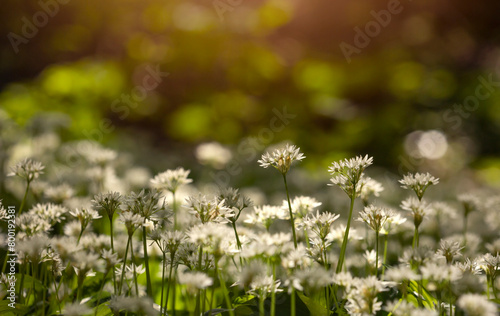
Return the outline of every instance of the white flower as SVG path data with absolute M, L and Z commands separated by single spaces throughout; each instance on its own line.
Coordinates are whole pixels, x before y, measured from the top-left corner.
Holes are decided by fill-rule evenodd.
M 178 275 L 179 283 L 186 286 L 186 291 L 192 295 L 196 294 L 198 290 L 207 288 L 213 284 L 213 280 L 206 274 L 202 272 L 191 272 L 189 271 L 185 272 L 180 270 Z
M 283 290 L 279 288 L 281 281 L 279 280 L 273 281 L 272 276 L 258 276 L 252 281 L 250 285 L 251 289 L 250 289 L 249 293 L 254 295 L 264 300 L 267 297 L 268 293 L 276 292 L 280 292 Z
M 412 213 L 415 227 L 419 227 L 428 211 L 430 209 L 429 204 L 422 200 L 418 200 L 417 198 L 413 197 L 409 197 L 401 203 L 401 208 Z
M 52 200 L 56 202 L 62 202 L 74 196 L 74 191 L 72 187 L 65 183 L 63 183 L 63 184 L 55 186 L 50 186 L 45 189 L 44 193 L 47 198 Z
M 340 215 L 326 212 L 320 214 L 318 210 L 315 214 L 311 214 L 304 218 L 303 224 L 308 228 L 314 232 L 319 239 L 324 240 L 330 231 L 330 228 L 334 221 L 338 219 Z
M 487 300 L 487 298 L 482 295 L 478 294 L 464 294 L 458 299 L 457 304 L 460 308 L 466 312 L 467 316 L 493 316 L 497 315 L 497 309 L 496 304 Z
M 63 310 L 63 315 L 68 316 L 79 316 L 88 315 L 92 313 L 92 309 L 90 308 L 86 305 L 79 303 L 66 303 Z
M 287 144 L 284 149 L 276 149 L 271 155 L 268 151 L 262 156 L 261 160 L 257 160 L 262 168 L 268 168 L 270 165 L 278 170 L 284 175 L 287 173 L 291 166 L 294 161 L 300 161 L 306 157 L 300 152 L 300 148 Z
M 190 197 L 186 199 L 187 203 L 186 207 L 190 209 L 190 212 L 200 219 L 201 223 L 206 223 L 210 221 L 222 223 L 226 223 L 230 221 L 227 219 L 235 216 L 234 210 L 231 209 L 225 206 L 224 200 L 219 201 L 217 197 L 211 198 L 201 194 L 197 197 L 190 196 Z
M 13 167 L 11 167 L 11 172 L 6 175 L 9 176 L 18 176 L 30 182 L 35 179 L 39 177 L 40 174 L 43 174 L 44 167 L 41 162 L 36 161 L 26 158 L 24 160 L 18 163 Z
M 381 183 L 369 177 L 362 177 L 360 183 L 359 182 L 360 191 L 360 195 L 363 201 L 367 202 L 370 195 L 376 196 L 377 198 L 384 189 Z
M 222 251 L 222 244 L 224 240 L 228 239 L 235 240 L 235 236 L 233 231 L 227 226 L 219 223 L 209 222 L 207 223 L 198 225 L 193 227 L 187 234 L 191 242 L 195 244 L 201 244 L 205 246 L 204 249 L 206 251 L 212 252 L 220 255 Z
M 435 185 L 439 183 L 439 179 L 434 177 L 428 173 L 425 174 L 421 173 L 416 173 L 414 174 L 409 174 L 405 175 L 403 179 L 398 181 L 403 185 L 401 187 L 405 189 L 413 189 L 416 194 L 420 201 L 429 185 Z
M 231 151 L 227 148 L 216 142 L 212 142 L 208 143 L 203 143 L 197 146 L 195 151 L 195 155 L 197 159 L 201 164 L 206 165 L 210 165 L 217 169 L 221 169 L 232 159 L 232 155 Z
M 254 214 L 247 214 L 247 218 L 243 222 L 250 224 L 261 224 L 268 230 L 272 223 L 277 219 L 283 219 L 281 220 L 289 219 L 288 209 L 288 205 L 286 209 L 281 207 L 268 205 L 261 206 L 254 206 Z
M 364 222 L 373 230 L 378 233 L 380 232 L 388 220 L 393 216 L 392 212 L 383 208 L 372 205 L 368 205 L 370 206 L 365 207 L 363 211 L 359 212 L 359 218 L 356 220 Z
M 312 212 L 315 208 L 319 207 L 322 203 L 318 201 L 314 198 L 306 196 L 300 196 L 294 198 L 291 202 L 292 213 L 298 217 L 296 218 L 301 218 Z M 283 200 L 282 208 L 288 213 L 289 208 L 287 200 Z
M 52 225 L 60 222 L 65 219 L 65 215 L 68 211 L 66 208 L 60 205 L 50 203 L 46 203 L 42 204 L 38 203 L 28 212 L 31 214 L 33 214 L 44 220 L 48 222 Z
M 373 163 L 373 157 L 365 156 L 366 157 L 359 156 L 341 161 L 332 163 L 328 170 L 332 176 L 330 185 L 338 185 L 344 192 L 350 196 L 354 195 L 356 196 L 360 194 L 360 189 L 359 184 L 362 178 L 364 170 Z
M 191 170 L 185 170 L 180 167 L 174 170 L 168 170 L 164 172 L 160 173 L 150 180 L 150 183 L 152 187 L 157 189 L 171 191 L 169 192 L 175 193 L 180 186 L 191 183 L 192 179 L 187 178 Z

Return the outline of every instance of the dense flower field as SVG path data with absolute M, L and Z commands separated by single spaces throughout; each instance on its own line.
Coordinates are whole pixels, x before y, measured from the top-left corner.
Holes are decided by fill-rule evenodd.
M 236 188 L 221 188 L 216 192 L 196 191 L 197 182 L 183 166 L 162 172 L 152 177 L 115 151 L 89 141 L 63 142 L 55 133 L 39 133 L 34 140 L 36 151 L 5 130 L 0 135 L 2 150 L 1 162 L 9 166 L 2 191 L 14 196 L 18 204 L 0 206 L 2 253 L 1 294 L 0 313 L 11 315 L 228 315 L 498 315 L 500 280 L 500 197 L 491 192 L 485 195 L 465 193 L 450 201 L 428 200 L 425 195 L 432 190 L 440 190 L 440 180 L 428 173 L 407 174 L 398 184 L 408 197 L 393 206 L 379 200 L 383 185 L 365 174 L 374 161 L 373 157 L 360 156 L 332 162 L 328 171 L 332 180 L 324 185 L 326 190 L 342 190 L 348 209 L 341 212 L 342 216 L 322 207 L 322 202 L 313 197 L 289 190 L 286 176 L 306 158 L 299 148 L 288 144 L 265 153 L 255 164 L 268 169 L 269 177 L 282 178 L 283 205 L 257 205 Z M 10 122 L 5 118 L 1 118 L 4 128 Z

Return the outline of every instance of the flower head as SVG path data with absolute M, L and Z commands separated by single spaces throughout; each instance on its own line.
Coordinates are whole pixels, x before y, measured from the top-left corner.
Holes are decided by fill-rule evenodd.
M 211 221 L 218 222 L 229 222 L 228 218 L 230 218 L 235 215 L 233 210 L 225 206 L 225 200 L 219 201 L 216 197 L 210 198 L 205 195 L 200 194 L 197 198 L 192 196 L 186 199 L 187 203 L 186 207 L 188 207 L 191 213 L 195 215 L 202 223 L 206 223 Z
M 287 173 L 291 166 L 294 161 L 300 161 L 306 157 L 300 152 L 300 148 L 287 144 L 284 149 L 278 149 L 271 153 L 267 152 L 262 156 L 261 160 L 257 160 L 262 168 L 267 168 L 270 166 L 274 167 L 284 175 Z
M 164 172 L 160 173 L 150 180 L 150 183 L 152 187 L 157 189 L 171 191 L 169 192 L 175 193 L 180 186 L 191 183 L 192 179 L 187 178 L 191 170 L 185 170 L 180 167 L 174 170 L 168 170 Z
M 322 203 L 318 201 L 314 198 L 306 196 L 299 196 L 294 198 L 291 202 L 292 213 L 298 217 L 298 218 L 302 218 L 312 212 L 315 208 L 319 207 Z M 288 203 L 285 199 L 282 206 L 283 209 L 288 210 Z
M 347 159 L 337 162 L 332 163 L 328 170 L 332 176 L 330 185 L 338 185 L 344 192 L 350 196 L 356 196 L 360 194 L 360 189 L 359 184 L 362 178 L 364 170 L 373 163 L 373 157 L 365 156 L 366 157 L 358 156 L 353 158 Z
M 359 213 L 359 218 L 356 220 L 364 222 L 372 229 L 376 232 L 380 232 L 388 220 L 390 218 L 393 216 L 392 212 L 383 208 L 372 205 L 370 205 L 366 207 L 365 206 L 364 210 Z
M 39 177 L 40 174 L 43 174 L 44 167 L 41 162 L 36 161 L 26 158 L 18 163 L 13 167 L 11 168 L 11 172 L 6 175 L 9 176 L 18 176 L 30 182 L 35 179 Z
M 497 315 L 497 309 L 496 304 L 487 300 L 483 295 L 477 294 L 464 294 L 458 299 L 457 304 L 461 309 L 465 311 L 468 316 L 493 316 Z
M 423 220 L 425 215 L 426 215 L 429 208 L 429 206 L 425 201 L 421 200 L 419 200 L 413 197 L 409 197 L 401 203 L 401 208 L 404 210 L 409 211 L 412 213 L 415 227 L 419 227 Z
M 116 210 L 118 210 L 121 204 L 122 196 L 117 192 L 107 192 L 109 193 L 95 195 L 93 201 L 92 199 L 92 204 L 94 208 L 98 211 L 104 211 L 111 220 Z
M 403 185 L 401 187 L 405 189 L 413 189 L 416 194 L 419 200 L 421 200 L 427 188 L 431 185 L 435 185 L 439 183 L 439 179 L 434 177 L 428 173 L 425 174 L 421 173 L 416 173 L 414 174 L 409 174 L 405 175 L 403 179 L 398 181 Z

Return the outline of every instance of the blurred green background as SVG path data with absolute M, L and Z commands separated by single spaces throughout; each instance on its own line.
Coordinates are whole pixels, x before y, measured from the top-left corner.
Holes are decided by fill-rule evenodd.
M 300 147 L 307 157 L 302 166 L 324 172 L 331 161 L 359 154 L 375 156 L 375 164 L 400 175 L 409 171 L 432 171 L 442 178 L 450 177 L 472 166 L 476 180 L 500 186 L 500 45 L 499 0 L 487 0 L 479 2 L 414 0 L 410 1 L 230 0 L 203 1 L 169 0 L 45 0 L 37 1 L 3 0 L 0 29 L 2 36 L 0 51 L 0 107 L 20 126 L 60 126 L 66 140 L 87 138 L 135 152 L 140 162 L 158 170 L 165 167 L 160 157 L 168 157 L 178 164 L 196 164 L 195 149 L 199 144 L 215 141 L 231 149 L 245 159 L 256 153 L 255 162 L 266 146 L 284 141 L 291 141 Z M 285 110 L 290 117 L 283 129 L 279 114 Z M 341 45 L 349 45 L 354 50 L 347 60 Z M 46 112 L 60 112 L 66 116 L 48 118 Z M 34 125 L 33 117 L 41 112 L 45 115 Z

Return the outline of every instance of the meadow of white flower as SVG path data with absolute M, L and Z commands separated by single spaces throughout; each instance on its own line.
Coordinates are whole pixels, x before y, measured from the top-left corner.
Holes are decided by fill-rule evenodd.
M 338 213 L 322 208 L 322 202 L 289 189 L 287 176 L 305 157 L 298 147 L 291 145 L 264 154 L 257 164 L 264 168 L 274 167 L 278 172 L 269 169 L 269 177 L 281 177 L 283 203 L 279 205 L 256 205 L 237 188 L 219 188 L 218 193 L 197 191 L 197 179 L 181 166 L 160 173 L 152 177 L 142 168 L 134 166 L 118 152 L 89 141 L 64 142 L 53 131 L 36 135 L 30 147 L 9 128 L 14 123 L 0 114 L 0 164 L 9 167 L 2 178 L 0 199 L 16 201 L 14 215 L 8 205 L 0 203 L 1 253 L 0 314 L 5 315 L 269 315 L 498 315 L 500 302 L 500 197 L 491 192 L 484 195 L 464 194 L 447 201 L 432 200 L 426 196 L 427 191 L 440 189 L 439 180 L 428 173 L 407 174 L 400 180 L 401 190 L 407 190 L 407 198 L 393 206 L 378 200 L 384 186 L 364 173 L 374 162 L 373 157 L 361 156 L 333 162 L 328 170 L 331 176 L 330 186 L 339 187 L 349 208 Z M 9 245 L 9 222 L 15 224 L 15 240 Z M 15 253 L 14 270 L 11 274 L 10 253 Z

